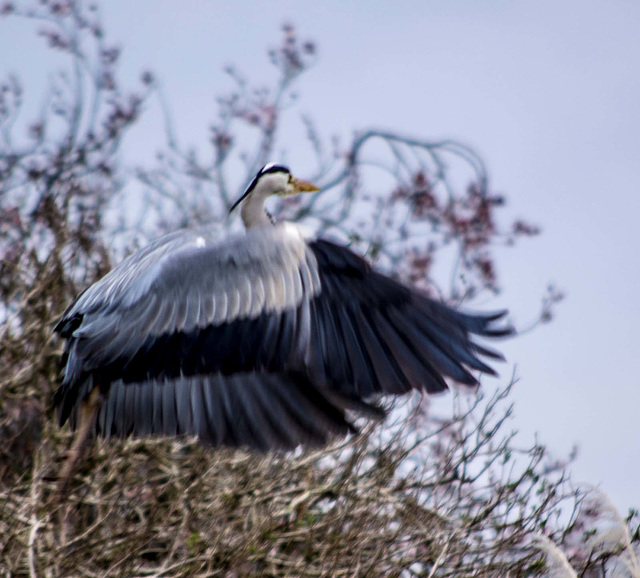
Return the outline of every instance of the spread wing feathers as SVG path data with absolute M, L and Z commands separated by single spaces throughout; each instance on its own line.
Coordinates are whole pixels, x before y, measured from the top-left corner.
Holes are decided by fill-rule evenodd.
M 346 409 L 379 416 L 384 415 L 380 409 L 362 402 L 333 394 L 316 387 L 301 373 L 278 374 L 245 372 L 227 376 L 213 375 L 125 384 L 121 380 L 113 383 L 101 405 L 95 427 L 96 433 L 105 437 L 197 435 L 202 443 L 214 446 L 248 447 L 264 451 L 272 449 L 292 449 L 300 445 L 322 446 L 333 437 L 342 437 L 356 430 L 345 413 Z M 71 426 L 75 426 L 77 409 L 72 413 Z
M 479 359 L 479 354 L 501 360 L 501 355 L 472 342 L 471 334 L 496 337 L 508 334 L 511 329 L 495 327 L 493 323 L 503 316 L 504 312 L 486 316 L 467 315 L 418 294 L 387 277 L 374 272 L 365 261 L 347 249 L 323 240 L 318 240 L 309 244 L 317 260 L 322 290 L 312 302 L 312 328 L 308 364 L 311 372 L 317 379 L 331 383 L 341 391 L 366 398 L 375 393 L 401 393 L 414 389 L 425 390 L 431 393 L 446 390 L 445 376 L 472 387 L 478 382 L 469 370 L 476 370 L 495 375 L 493 369 Z
M 76 381 L 92 370 L 106 370 L 115 363 L 111 373 L 124 370 L 123 364 L 160 342 L 177 335 L 181 343 L 170 343 L 185 349 L 195 335 L 204 340 L 203 328 L 216 328 L 237 320 L 250 321 L 273 314 L 277 317 L 282 311 L 294 311 L 303 300 L 313 297 L 320 289 L 316 268 L 298 229 L 285 224 L 276 227 L 255 229 L 216 242 L 207 229 L 188 231 L 166 237 L 151 248 L 135 254 L 87 290 L 67 311 L 55 330 L 70 340 L 66 353 L 64 382 Z M 181 339 L 185 334 L 191 339 Z
M 500 336 L 510 331 L 494 326 L 504 313 L 486 316 L 466 315 L 429 299 L 372 270 L 366 262 L 346 248 L 321 240 L 307 242 L 296 227 L 287 224 L 253 230 L 219 243 L 196 231 L 175 235 L 127 261 L 85 292 L 69 309 L 56 329 L 68 339 L 63 383 L 53 397 L 61 425 L 88 394 L 86 384 L 91 377 L 101 387 L 114 418 L 102 417 L 105 433 L 129 435 L 145 417 L 124 407 L 160 394 L 155 391 L 161 382 L 172 399 L 185 400 L 185 395 L 212 387 L 218 401 L 225 401 L 229 388 L 242 385 L 238 400 L 244 395 L 256 400 L 276 393 L 273 374 L 295 371 L 306 374 L 328 400 L 329 391 L 343 399 L 359 400 L 380 393 L 400 394 L 415 389 L 436 392 L 446 389 L 446 377 L 471 386 L 478 383 L 471 370 L 494 373 L 478 356 L 500 359 L 499 355 L 472 342 L 471 335 Z M 161 427 L 153 422 L 152 432 L 177 433 L 190 429 L 176 422 L 175 432 L 163 421 Z M 265 390 L 258 393 L 259 375 L 265 380 Z M 286 406 L 274 406 L 276 414 Z M 200 426 L 189 430 L 201 434 Z

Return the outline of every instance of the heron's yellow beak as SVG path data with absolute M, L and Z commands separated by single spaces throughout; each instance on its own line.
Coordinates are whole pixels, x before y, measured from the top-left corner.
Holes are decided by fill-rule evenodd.
M 293 178 L 293 188 L 296 193 L 311 192 L 315 192 L 320 190 L 320 188 L 310 182 L 295 178 Z

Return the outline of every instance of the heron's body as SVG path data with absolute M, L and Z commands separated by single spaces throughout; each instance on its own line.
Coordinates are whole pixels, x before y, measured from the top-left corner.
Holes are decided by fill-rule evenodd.
M 494 373 L 477 355 L 498 356 L 470 341 L 470 334 L 499 335 L 506 333 L 491 326 L 499 316 L 466 315 L 434 301 L 377 272 L 346 247 L 306 236 L 297 226 L 288 223 L 274 224 L 263 208 L 269 190 L 284 184 L 277 182 L 286 169 L 266 166 L 246 193 L 242 213 L 247 231 L 218 239 L 218 229 L 202 228 L 170 234 L 130 257 L 81 295 L 69 308 L 55 330 L 66 339 L 64 379 L 54 398 L 61 424 L 70 418 L 72 427 L 79 427 L 87 400 L 97 400 L 89 430 L 104 436 L 195 435 L 211 445 L 248 446 L 263 450 L 324 443 L 333 435 L 344 435 L 353 429 L 345 410 L 380 413 L 370 402 L 382 394 L 400 394 L 416 389 L 432 393 L 446 390 L 445 376 L 470 386 L 478 383 L 471 370 Z M 316 190 L 308 184 L 287 176 L 301 190 Z

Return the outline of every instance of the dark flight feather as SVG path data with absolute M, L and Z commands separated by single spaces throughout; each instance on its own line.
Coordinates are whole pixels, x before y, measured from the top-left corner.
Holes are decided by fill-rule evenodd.
M 239 373 L 232 376 L 215 375 L 126 384 L 119 380 L 112 384 L 101 406 L 97 421 L 97 433 L 107 437 L 196 435 L 204 444 L 216 446 L 247 447 L 263 451 L 274 449 L 292 449 L 300 445 L 323 445 L 333 436 L 341 436 L 357 431 L 347 415 L 347 409 L 376 417 L 384 415 L 382 410 L 373 405 L 324 392 L 301 373 L 293 373 L 288 375 L 274 374 Z M 152 412 L 151 408 L 162 408 L 162 419 Z

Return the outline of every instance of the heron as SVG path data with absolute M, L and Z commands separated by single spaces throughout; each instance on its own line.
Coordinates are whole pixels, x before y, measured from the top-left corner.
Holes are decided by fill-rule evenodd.
M 92 437 L 196 436 L 205 445 L 250 448 L 261 451 L 291 450 L 299 446 L 320 446 L 356 431 L 357 416 L 382 417 L 381 396 L 399 396 L 415 390 L 432 394 L 447 390 L 449 380 L 472 387 L 479 383 L 475 373 L 496 374 L 482 358 L 502 359 L 502 355 L 474 341 L 473 336 L 500 337 L 510 332 L 500 321 L 506 313 L 472 314 L 456 310 L 379 272 L 348 247 L 312 235 L 296 224 L 276 221 L 265 209 L 266 199 L 320 191 L 313 183 L 295 178 L 283 164 L 264 165 L 229 212 L 239 207 L 245 230 L 220 238 L 217 227 L 203 226 L 167 234 L 126 259 L 81 294 L 68 308 L 54 329 L 65 341 L 61 384 L 52 398 L 61 427 L 68 421 L 76 434 L 62 479 L 67 478 Z

